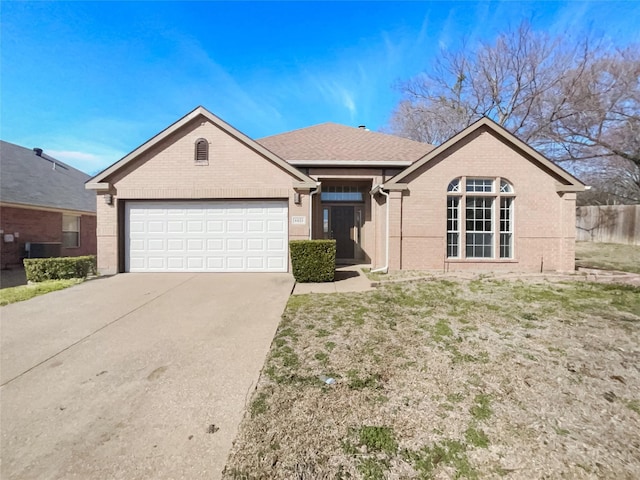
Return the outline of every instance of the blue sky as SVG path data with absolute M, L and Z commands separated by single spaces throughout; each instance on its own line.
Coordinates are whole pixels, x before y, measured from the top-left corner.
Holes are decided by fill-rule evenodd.
M 384 126 L 401 95 L 393 85 L 424 70 L 440 48 L 454 49 L 464 37 L 469 42 L 494 39 L 495 35 L 527 18 L 536 30 L 567 36 L 590 30 L 621 46 L 640 42 L 640 2 L 527 2 L 505 1 L 477 2 L 212 2 L 83 2 L 1 1 L 0 6 L 1 45 L 0 50 L 0 139 L 28 147 L 43 147 L 46 152 L 90 174 L 99 172 L 200 104 L 251 137 L 257 138 L 328 121 L 355 126 L 363 124 L 375 131 Z

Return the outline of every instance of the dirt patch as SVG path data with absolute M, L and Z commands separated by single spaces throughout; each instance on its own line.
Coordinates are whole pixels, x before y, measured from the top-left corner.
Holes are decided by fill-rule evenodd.
M 579 282 L 552 283 L 488 279 L 462 280 L 441 279 L 384 285 L 375 291 L 357 294 L 307 295 L 291 297 L 223 476 L 228 479 L 273 478 L 537 478 L 640 478 L 640 288 Z

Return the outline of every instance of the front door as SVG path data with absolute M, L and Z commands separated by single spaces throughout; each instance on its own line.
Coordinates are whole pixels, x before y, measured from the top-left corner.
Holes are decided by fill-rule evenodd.
M 336 257 L 344 259 L 353 259 L 355 256 L 355 243 L 352 237 L 352 233 L 355 225 L 354 214 L 354 206 L 331 206 L 331 223 L 330 227 L 332 235 L 332 238 L 336 240 Z

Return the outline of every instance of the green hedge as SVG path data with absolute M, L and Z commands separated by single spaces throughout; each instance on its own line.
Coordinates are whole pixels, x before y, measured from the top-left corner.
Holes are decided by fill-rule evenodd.
M 309 282 L 330 282 L 334 280 L 335 270 L 336 248 L 336 240 L 293 240 L 289 242 L 293 273 L 295 280 L 302 283 Z
M 77 257 L 62 257 L 48 258 L 26 259 L 23 261 L 27 280 L 33 282 L 39 282 L 47 280 L 52 280 L 76 278 L 85 278 L 91 274 L 96 274 L 96 256 L 79 256 Z

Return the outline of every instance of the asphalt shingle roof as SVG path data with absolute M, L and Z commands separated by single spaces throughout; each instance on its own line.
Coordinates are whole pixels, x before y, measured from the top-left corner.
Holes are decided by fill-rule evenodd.
M 368 162 L 383 161 L 409 161 L 414 162 L 432 150 L 434 146 L 429 144 L 415 141 L 395 136 L 333 123 L 325 123 L 260 139 L 256 141 L 287 161 L 313 160 L 358 161 Z
M 26 148 L 4 141 L 0 141 L 0 202 L 92 212 L 96 212 L 96 197 L 95 192 L 86 190 L 84 184 L 90 176 L 43 153 L 40 157 L 31 149 Z

